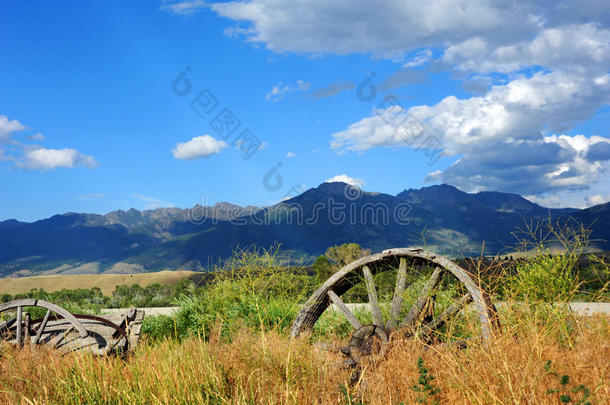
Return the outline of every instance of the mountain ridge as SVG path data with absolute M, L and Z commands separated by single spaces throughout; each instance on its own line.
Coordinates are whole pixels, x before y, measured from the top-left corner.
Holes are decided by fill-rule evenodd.
M 353 241 L 374 251 L 396 246 L 425 245 L 441 253 L 456 256 L 480 253 L 484 241 L 487 253 L 494 254 L 508 251 L 514 241 L 511 233 L 528 221 L 539 221 L 550 217 L 554 220 L 574 216 L 586 226 L 592 225 L 593 237 L 603 247 L 608 247 L 610 216 L 610 203 L 586 209 L 551 209 L 543 207 L 516 194 L 493 192 L 466 193 L 450 185 L 438 185 L 416 189 L 406 189 L 396 195 L 376 192 L 365 192 L 344 182 L 324 183 L 290 199 L 268 207 L 242 207 L 228 203 L 219 203 L 210 207 L 196 206 L 190 209 L 167 208 L 139 211 L 135 209 L 112 211 L 106 214 L 68 213 L 29 223 L 12 220 L 0 221 L 0 277 L 87 271 L 111 272 L 120 271 L 153 271 L 167 269 L 204 269 L 229 257 L 235 248 L 255 245 L 265 248 L 280 242 L 282 248 L 307 261 L 324 252 L 328 246 Z

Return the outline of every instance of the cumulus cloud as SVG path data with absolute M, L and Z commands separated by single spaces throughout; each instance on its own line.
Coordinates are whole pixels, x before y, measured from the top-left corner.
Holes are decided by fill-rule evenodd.
M 492 78 L 485 76 L 476 76 L 468 78 L 462 82 L 462 88 L 466 91 L 474 95 L 483 95 L 487 93 L 492 83 Z
M 223 149 L 229 146 L 223 141 L 218 140 L 208 134 L 202 136 L 194 137 L 190 141 L 176 144 L 176 145 L 172 151 L 173 155 L 176 159 L 189 160 L 208 157 L 212 155 L 220 153 L 222 149 Z
M 545 134 L 564 131 L 580 121 L 591 117 L 597 109 L 609 101 L 610 87 L 606 76 L 588 78 L 583 76 L 557 72 L 540 73 L 529 78 L 520 77 L 504 85 L 493 87 L 485 96 L 462 99 L 450 96 L 431 106 L 424 105 L 411 107 L 403 113 L 422 123 L 426 133 L 438 137 L 444 148 L 444 155 L 459 156 L 458 160 L 446 170 L 431 174 L 428 181 L 441 181 L 456 185 L 466 190 L 485 189 L 507 190 L 529 194 L 537 194 L 554 189 L 585 187 L 597 179 L 604 169 L 603 160 L 607 160 L 608 138 L 596 136 L 588 138 L 583 136 L 551 135 Z M 354 123 L 345 130 L 332 134 L 331 148 L 338 152 L 363 151 L 376 147 L 406 147 L 411 145 L 406 139 L 401 126 L 395 127 L 384 118 L 386 111 L 382 110 L 371 116 Z
M 23 156 L 14 159 L 17 166 L 22 168 L 29 169 L 50 170 L 56 168 L 71 168 L 81 166 L 90 168 L 94 167 L 98 164 L 92 156 L 88 156 L 81 153 L 74 149 L 67 148 L 63 149 L 48 149 L 40 147 L 29 147 L 24 150 Z
M 272 87 L 271 91 L 265 96 L 265 100 L 269 101 L 276 102 L 284 98 L 287 94 L 292 93 L 298 91 L 305 91 L 309 89 L 311 85 L 311 83 L 300 80 L 297 80 L 295 85 L 283 85 L 281 82 L 276 85 Z
M 586 156 L 588 160 L 597 160 L 601 161 L 606 160 L 610 160 L 610 142 L 598 142 L 589 146 Z
M 459 42 L 475 35 L 493 36 L 500 43 L 512 39 L 525 39 L 535 30 L 537 21 L 531 17 L 532 8 L 526 3 L 513 2 L 507 3 L 484 0 L 455 0 L 449 3 L 443 1 L 409 2 L 394 0 L 375 3 L 374 8 L 369 1 L 342 0 L 330 2 L 323 0 L 315 0 L 305 3 L 286 0 L 254 0 L 249 2 L 239 1 L 210 4 L 210 8 L 220 16 L 249 25 L 243 35 L 247 41 L 264 43 L 268 48 L 276 52 L 321 53 L 333 53 L 344 54 L 357 52 L 378 54 L 394 57 L 398 54 L 423 47 L 444 45 L 448 39 Z
M 358 178 L 354 178 L 349 176 L 345 174 L 341 174 L 325 180 L 325 183 L 340 182 L 346 183 L 349 184 L 354 187 L 362 189 L 365 184 L 364 180 Z
M 601 194 L 594 194 L 596 195 L 587 196 L 585 199 L 587 207 L 603 204 L 610 202 L 610 194 L 605 195 L 605 196 Z
M 10 137 L 13 132 L 21 131 L 25 129 L 26 127 L 16 120 L 9 120 L 7 116 L 3 115 L 0 115 L 0 141 L 7 141 Z
M 289 159 L 290 158 L 292 158 L 296 157 L 296 154 L 292 152 L 289 152 L 284 156 Z
M 484 141 L 494 140 L 501 141 L 509 139 L 539 139 L 542 131 L 560 132 L 572 127 L 576 123 L 589 118 L 603 105 L 610 101 L 610 84 L 607 79 L 601 80 L 575 75 L 554 72 L 552 73 L 538 73 L 530 78 L 520 77 L 505 85 L 495 86 L 485 96 L 459 100 L 453 96 L 447 97 L 434 106 L 418 106 L 410 108 L 410 113 L 422 121 L 434 133 L 442 135 L 452 154 L 459 153 L 464 146 L 475 146 Z
M 446 170 L 429 175 L 426 180 L 448 182 L 470 191 L 489 190 L 507 190 L 530 195 L 535 195 L 563 190 L 580 190 L 587 189 L 591 183 L 597 181 L 605 170 L 604 162 L 587 160 L 586 153 L 589 146 L 598 140 L 579 135 L 573 136 L 564 135 L 558 136 L 554 135 L 538 140 L 518 141 L 495 143 L 494 147 L 476 148 L 467 152 Z M 584 140 L 587 145 L 583 150 L 574 146 Z
M 458 69 L 479 72 L 498 72 L 507 73 L 520 70 L 526 67 L 538 65 L 557 70 L 583 72 L 597 71 L 598 75 L 607 71 L 610 66 L 610 30 L 602 28 L 592 23 L 549 28 L 541 30 L 533 40 L 525 40 L 499 47 L 490 38 L 478 37 L 473 37 L 449 47 L 445 50 L 442 60 L 451 65 L 456 65 Z
M 4 150 L 0 150 L 0 161 L 12 162 L 19 168 L 44 171 L 59 168 L 71 168 L 79 166 L 92 168 L 98 165 L 94 157 L 85 155 L 72 148 L 56 149 L 45 148 L 39 145 L 29 145 L 11 138 L 13 133 L 25 130 L 26 126 L 14 119 L 10 121 L 6 115 L 0 115 L 0 143 L 10 144 L 10 146 Z M 42 141 L 46 138 L 40 133 L 37 133 L 24 138 L 29 141 Z
M 434 0 L 423 2 L 410 2 L 392 0 L 376 3 L 374 7 L 366 0 L 340 0 L 331 2 L 316 0 L 305 3 L 286 0 L 254 0 L 210 3 L 210 8 L 220 16 L 233 20 L 238 24 L 233 32 L 251 42 L 261 42 L 274 52 L 321 53 L 372 53 L 394 59 L 399 55 L 419 49 L 418 55 L 403 65 L 407 67 L 421 66 L 432 59 L 431 47 L 449 47 L 445 55 L 450 62 L 463 64 L 464 69 L 479 65 L 485 69 L 495 64 L 501 70 L 514 69 L 518 65 L 575 64 L 579 59 L 599 61 L 607 47 L 607 34 L 602 27 L 610 23 L 610 14 L 604 0 L 570 0 L 559 2 L 532 2 L 524 0 L 505 2 L 490 0 Z M 481 58 L 489 57 L 489 63 Z

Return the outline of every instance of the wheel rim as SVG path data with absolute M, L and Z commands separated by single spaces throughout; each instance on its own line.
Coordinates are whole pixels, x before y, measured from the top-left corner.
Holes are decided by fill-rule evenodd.
M 0 324 L 0 332 L 5 333 L 14 331 L 15 337 L 15 344 L 20 345 L 26 343 L 25 340 L 29 338 L 29 343 L 36 345 L 41 342 L 41 338 L 50 320 L 55 319 L 64 319 L 70 326 L 66 330 L 61 340 L 70 333 L 75 332 L 82 338 L 86 338 L 88 334 L 87 330 L 77 318 L 66 310 L 56 305 L 43 300 L 33 299 L 22 299 L 11 301 L 0 305 L 0 314 L 5 313 L 9 311 L 16 310 L 16 318 Z M 29 313 L 24 314 L 23 310 L 30 307 L 39 307 L 47 310 L 43 318 L 38 322 L 30 322 Z M 34 324 L 39 324 L 37 329 L 32 330 L 31 328 Z M 55 345 L 60 343 L 59 336 Z

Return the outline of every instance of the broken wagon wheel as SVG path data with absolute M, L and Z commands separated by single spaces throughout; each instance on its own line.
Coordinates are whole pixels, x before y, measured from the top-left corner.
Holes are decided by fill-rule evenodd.
M 10 313 L 15 312 L 15 317 L 4 322 L 0 323 L 0 337 L 4 340 L 20 346 L 27 343 L 33 345 L 37 345 L 47 343 L 53 347 L 57 347 L 65 340 L 67 336 L 72 334 L 77 333 L 79 337 L 84 339 L 88 336 L 88 332 L 80 321 L 73 315 L 64 309 L 56 305 L 43 300 L 33 299 L 20 299 L 5 303 L 0 306 L 0 316 L 4 317 Z M 47 310 L 43 318 L 33 322 L 29 312 L 24 312 L 24 309 L 36 307 L 43 308 Z M 62 330 L 59 330 L 50 337 L 51 321 L 63 320 L 67 327 Z M 44 340 L 43 335 L 47 337 Z
M 494 332 L 499 326 L 495 309 L 487 293 L 474 282 L 469 273 L 447 258 L 419 249 L 400 248 L 388 250 L 359 259 L 347 265 L 338 271 L 319 287 L 307 301 L 292 326 L 291 337 L 297 337 L 307 331 L 311 331 L 322 314 L 331 303 L 344 316 L 355 331 L 348 347 L 342 351 L 349 356 L 354 363 L 359 363 L 368 350 L 366 346 L 374 336 L 380 344 L 385 344 L 390 336 L 399 331 L 402 336 L 408 337 L 416 335 L 426 342 L 442 340 L 448 335 L 441 330 L 452 320 L 456 318 L 471 300 L 474 304 L 474 312 L 477 317 L 482 339 L 486 341 L 492 338 Z M 373 324 L 363 326 L 352 310 L 356 304 L 346 304 L 341 297 L 359 285 L 365 286 Z M 374 278 L 388 272 L 395 272 L 396 279 L 392 291 L 388 291 L 387 302 L 380 298 Z M 416 284 L 421 284 L 421 278 L 407 287 L 407 278 L 421 276 L 422 270 L 429 269 L 430 274 L 421 287 L 415 299 L 410 304 L 405 301 L 407 293 L 412 291 Z M 442 305 L 436 297 L 442 297 Z
M 32 299 L 14 300 L 0 306 L 0 339 L 21 346 L 27 343 L 34 345 L 44 345 L 64 352 L 85 351 L 95 355 L 119 354 L 124 356 L 129 351 L 134 349 L 138 343 L 144 311 L 133 308 L 126 314 L 110 315 L 106 317 L 91 315 L 72 314 L 60 307 L 42 300 Z M 36 311 L 36 307 L 47 310 L 43 318 L 32 319 L 32 314 L 38 313 L 42 315 L 43 311 Z
M 88 333 L 86 338 L 79 337 L 72 339 L 62 339 L 51 346 L 56 349 L 60 348 L 65 352 L 79 351 L 85 349 L 94 354 L 103 355 L 113 352 L 123 354 L 128 350 L 129 338 L 126 329 L 125 322 L 118 324 L 110 320 L 100 316 L 81 314 L 73 314 L 73 316 L 79 320 Z M 57 315 L 52 315 L 49 317 L 50 325 L 49 331 L 43 332 L 43 336 L 59 332 L 71 327 Z M 34 327 L 38 324 L 44 321 L 44 317 L 30 321 L 30 325 Z M 104 334 L 100 333 L 102 328 Z

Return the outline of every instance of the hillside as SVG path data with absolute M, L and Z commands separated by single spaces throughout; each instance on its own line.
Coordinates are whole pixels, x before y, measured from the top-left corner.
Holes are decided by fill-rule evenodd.
M 188 278 L 196 282 L 201 279 L 202 273 L 187 271 L 162 271 L 160 272 L 133 274 L 104 274 L 70 275 L 38 276 L 4 279 L 0 285 L 0 294 L 9 294 L 14 295 L 28 292 L 33 289 L 43 289 L 48 292 L 58 291 L 64 289 L 72 290 L 79 289 L 90 289 L 98 286 L 104 295 L 110 296 L 117 285 L 130 285 L 137 284 L 143 287 L 157 283 L 163 285 L 173 285 L 186 278 Z

